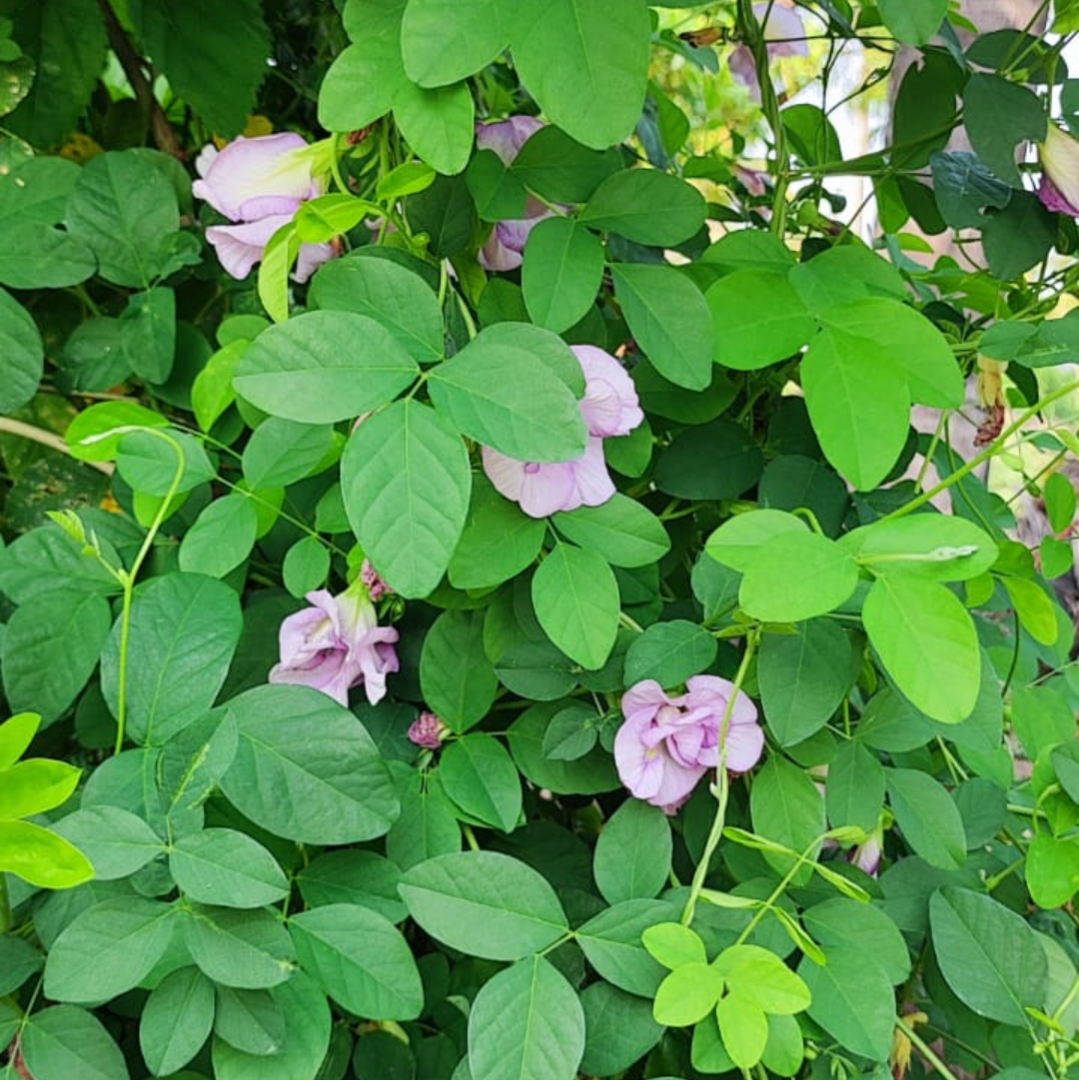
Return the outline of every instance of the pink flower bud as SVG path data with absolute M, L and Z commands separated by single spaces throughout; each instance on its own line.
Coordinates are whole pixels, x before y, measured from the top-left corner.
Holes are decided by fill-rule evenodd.
M 448 726 L 434 713 L 429 711 L 423 711 L 408 729 L 408 739 L 417 746 L 433 750 L 439 748 L 445 735 L 449 730 Z

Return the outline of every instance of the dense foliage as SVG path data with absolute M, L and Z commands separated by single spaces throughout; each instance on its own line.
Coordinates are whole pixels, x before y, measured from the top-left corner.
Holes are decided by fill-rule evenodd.
M 0 659 L 8 719 L 0 728 L 0 1070 L 3 1079 L 554 1080 L 742 1075 L 827 1078 L 1075 1076 L 1079 1014 L 1079 756 L 1072 626 L 1075 402 L 1079 90 L 1062 57 L 1079 5 L 1058 2 L 1051 27 L 977 34 L 945 0 L 723 0 L 680 7 L 630 0 L 0 0 L 0 499 Z M 833 110 L 868 96 L 895 65 L 890 145 L 844 161 Z M 868 247 L 844 221 L 840 175 L 870 179 L 880 239 Z M 865 58 L 854 86 L 835 84 L 851 54 Z M 925 235 L 954 234 L 953 255 L 935 257 Z

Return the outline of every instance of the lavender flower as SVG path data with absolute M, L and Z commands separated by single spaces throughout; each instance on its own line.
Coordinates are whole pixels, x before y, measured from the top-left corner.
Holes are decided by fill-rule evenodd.
M 1050 122 L 1047 127 L 1046 139 L 1038 145 L 1043 172 L 1037 195 L 1049 210 L 1079 217 L 1079 141 Z
M 687 680 L 687 693 L 671 698 L 655 680 L 644 680 L 631 687 L 621 699 L 625 721 L 615 737 L 614 754 L 620 778 L 632 794 L 673 814 L 688 797 L 702 776 L 720 763 L 722 721 L 735 684 L 718 676 L 698 675 Z M 761 757 L 764 741 L 754 704 L 738 690 L 725 736 L 726 768 L 740 773 L 750 770 Z

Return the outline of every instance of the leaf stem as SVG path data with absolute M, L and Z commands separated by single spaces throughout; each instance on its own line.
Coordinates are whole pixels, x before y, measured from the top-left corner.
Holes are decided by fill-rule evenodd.
M 945 1080 L 957 1080 L 956 1076 L 947 1065 L 917 1033 L 914 1028 L 909 1025 L 901 1018 L 896 1016 L 896 1027 L 905 1034 L 910 1041 L 918 1050 L 921 1054 Z

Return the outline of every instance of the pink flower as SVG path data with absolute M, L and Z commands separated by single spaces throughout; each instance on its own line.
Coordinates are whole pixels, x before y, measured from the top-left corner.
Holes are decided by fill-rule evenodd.
M 425 749 L 437 749 L 441 746 L 442 738 L 450 729 L 435 713 L 424 710 L 409 727 L 407 737 L 414 744 Z
M 585 395 L 579 403 L 591 437 L 583 455 L 573 461 L 552 463 L 527 462 L 507 456 L 489 447 L 484 447 L 482 457 L 485 472 L 497 490 L 505 497 L 518 503 L 527 515 L 538 518 L 587 506 L 598 506 L 608 501 L 616 490 L 607 470 L 602 447 L 602 438 L 629 434 L 644 418 L 632 380 L 616 358 L 600 349 L 590 346 L 571 346 L 586 377 Z
M 199 178 L 193 184 L 191 191 L 234 224 L 210 227 L 206 231 L 207 240 L 215 248 L 223 268 L 232 276 L 242 280 L 261 259 L 266 245 L 279 228 L 291 221 L 302 202 L 322 194 L 322 180 L 314 175 L 315 154 L 302 137 L 291 132 L 253 138 L 239 137 L 220 151 L 208 144 L 195 160 Z M 299 283 L 307 280 L 317 267 L 337 253 L 332 243 L 302 245 L 294 277 Z
M 1056 126 L 1054 122 L 1049 122 L 1045 140 L 1038 145 L 1043 172 L 1037 195 L 1049 211 L 1064 213 L 1079 217 L 1079 141 Z
M 883 833 L 879 827 L 870 832 L 865 842 L 851 849 L 847 856 L 849 862 L 863 870 L 867 875 L 877 878 L 882 856 Z
M 808 56 L 808 47 L 805 37 L 805 27 L 797 11 L 783 6 L 778 3 L 758 2 L 753 5 L 754 16 L 761 25 L 761 29 L 770 59 L 785 56 Z M 759 103 L 761 99 L 758 76 L 754 55 L 748 46 L 739 44 L 733 51 L 728 61 L 729 68 L 735 79 L 747 86 L 753 99 Z
M 372 601 L 377 601 L 387 594 L 392 594 L 394 590 L 382 579 L 369 560 L 365 558 L 361 566 L 360 578 L 363 584 L 367 587 L 368 593 Z
M 614 755 L 620 778 L 633 795 L 673 814 L 687 798 L 703 775 L 720 764 L 720 736 L 724 716 L 734 684 L 718 676 L 698 675 L 687 680 L 687 693 L 671 698 L 655 680 L 644 680 L 631 687 L 622 698 L 624 721 L 615 738 Z M 725 738 L 726 768 L 736 772 L 747 772 L 761 757 L 764 741 L 754 704 L 739 690 L 731 712 Z
M 311 606 L 284 619 L 279 631 L 280 661 L 269 673 L 269 682 L 305 685 L 323 691 L 347 708 L 349 688 L 362 683 L 369 703 L 377 704 L 386 694 L 386 674 L 400 670 L 394 645 L 400 636 L 395 628 L 378 626 L 376 613 L 364 585 L 358 582 L 336 598 L 323 589 L 308 593 L 306 597 Z
M 498 222 L 494 227 L 490 237 L 478 255 L 479 262 L 486 269 L 493 271 L 511 271 L 522 266 L 524 249 L 531 231 L 541 221 L 552 216 L 554 211 L 530 195 L 526 203 L 524 219 Z M 478 150 L 489 150 L 496 153 L 506 167 L 510 166 L 526 141 L 545 125 L 539 120 L 529 116 L 515 116 L 500 122 L 476 125 L 476 145 Z

